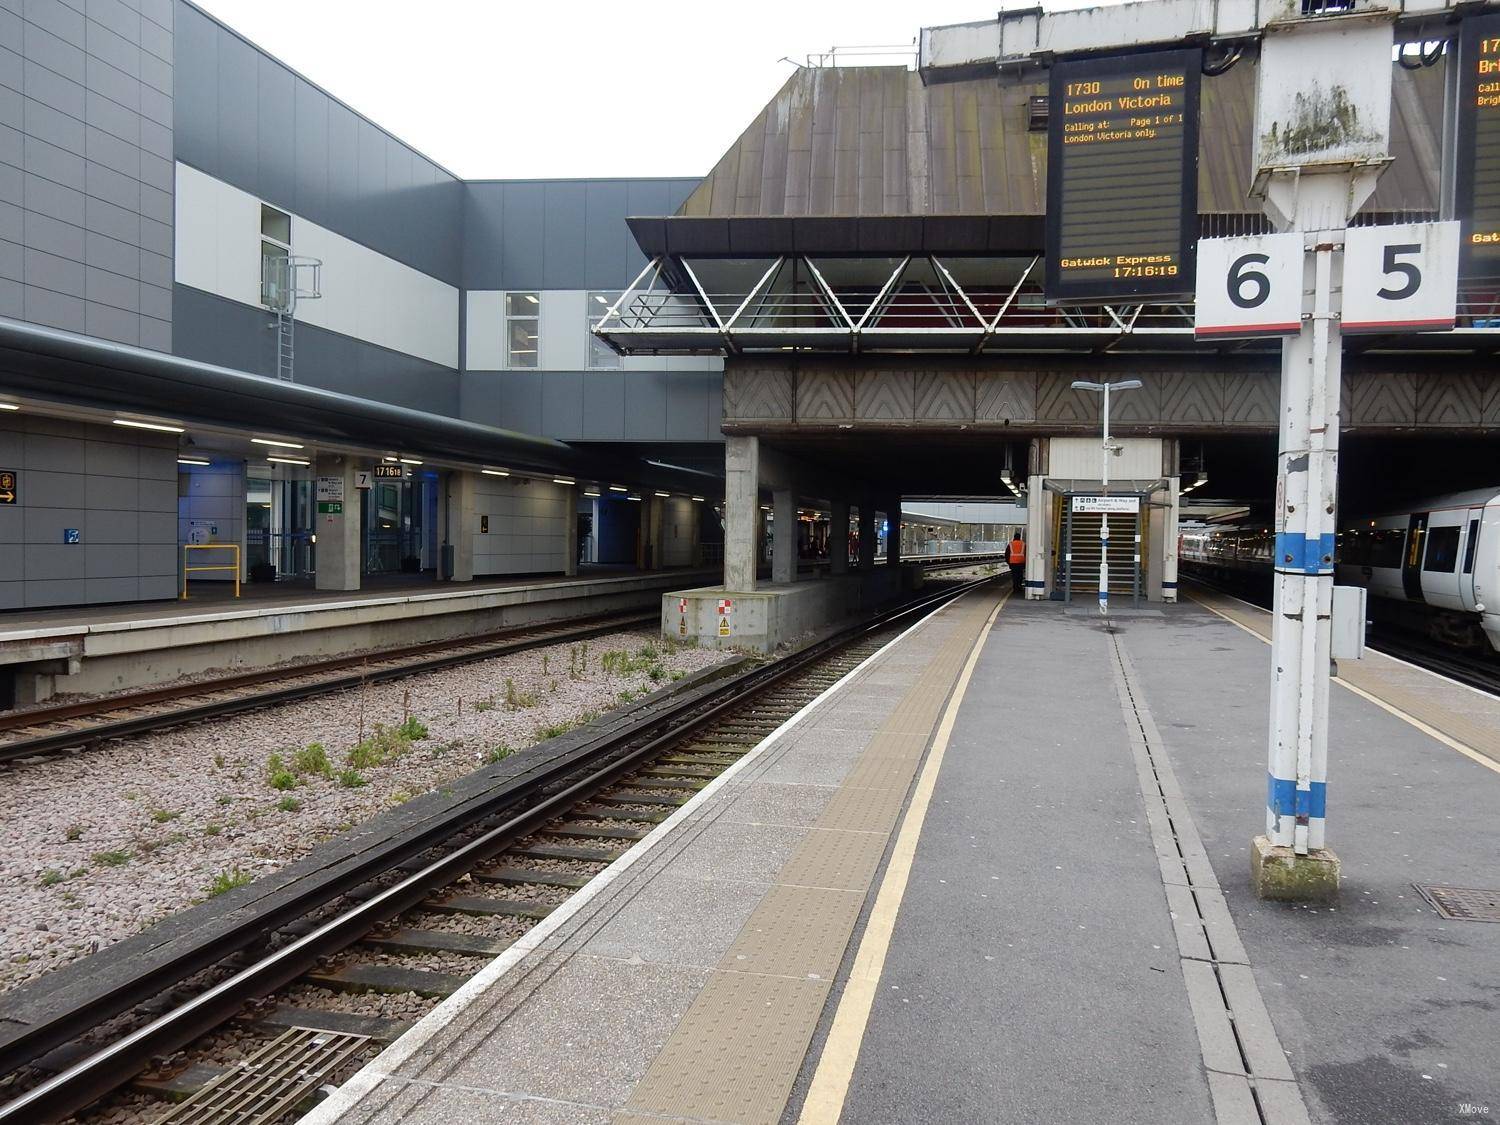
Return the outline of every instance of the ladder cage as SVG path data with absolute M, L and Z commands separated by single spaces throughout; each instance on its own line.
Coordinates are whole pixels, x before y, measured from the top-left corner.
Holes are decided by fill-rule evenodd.
M 280 381 L 294 382 L 295 354 L 294 330 L 296 306 L 299 301 L 321 298 L 321 259 L 287 254 L 264 254 L 261 259 L 261 300 L 275 315 L 274 327 L 276 331 L 276 373 Z

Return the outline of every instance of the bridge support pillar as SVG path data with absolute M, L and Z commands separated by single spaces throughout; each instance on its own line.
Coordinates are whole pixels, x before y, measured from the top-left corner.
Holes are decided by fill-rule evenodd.
M 727 591 L 748 592 L 755 590 L 759 532 L 758 478 L 759 464 L 759 443 L 757 437 L 729 434 L 725 438 L 726 460 L 724 523 L 724 584 Z

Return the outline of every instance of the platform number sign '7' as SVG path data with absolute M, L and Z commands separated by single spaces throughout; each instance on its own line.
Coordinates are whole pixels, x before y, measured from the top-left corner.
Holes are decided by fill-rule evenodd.
M 1453 328 L 1455 321 L 1460 235 L 1457 221 L 1349 228 L 1346 233 L 1343 261 L 1343 330 L 1347 333 L 1440 330 Z
M 1299 232 L 1200 240 L 1198 247 L 1194 331 L 1198 338 L 1237 338 L 1295 334 L 1300 330 L 1303 301 L 1303 237 Z

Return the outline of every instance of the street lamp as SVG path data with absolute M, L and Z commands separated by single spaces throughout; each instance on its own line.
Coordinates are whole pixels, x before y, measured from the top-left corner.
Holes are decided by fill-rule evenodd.
M 1072 390 L 1103 393 L 1101 475 L 1102 495 L 1108 498 L 1109 474 L 1109 458 L 1115 450 L 1111 445 L 1109 430 L 1109 407 L 1111 391 L 1122 391 L 1140 388 L 1143 384 L 1140 379 L 1128 379 L 1111 382 L 1072 381 Z M 1108 615 L 1108 593 L 1109 583 L 1107 553 L 1108 547 L 1108 514 L 1107 505 L 1101 511 L 1100 542 L 1101 556 L 1099 574 L 1098 602 L 1101 615 Z

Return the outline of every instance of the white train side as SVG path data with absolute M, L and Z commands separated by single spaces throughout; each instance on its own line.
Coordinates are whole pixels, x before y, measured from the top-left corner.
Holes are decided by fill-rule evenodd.
M 1500 649 L 1500 489 L 1490 488 L 1435 497 L 1401 510 L 1345 523 L 1338 535 L 1336 579 L 1342 584 L 1367 586 L 1371 596 L 1404 606 L 1401 616 L 1422 622 L 1432 636 L 1456 647 Z M 1179 556 L 1189 569 L 1215 576 L 1250 575 L 1269 577 L 1274 536 L 1268 526 L 1243 525 L 1184 525 Z

